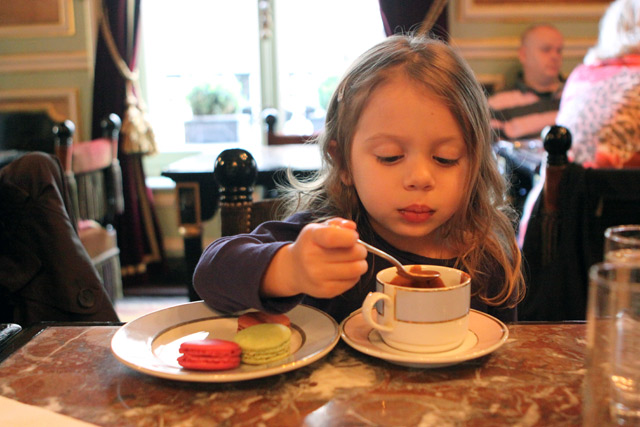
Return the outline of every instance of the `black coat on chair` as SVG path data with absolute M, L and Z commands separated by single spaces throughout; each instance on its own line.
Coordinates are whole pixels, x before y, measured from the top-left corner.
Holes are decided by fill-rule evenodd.
M 32 152 L 15 159 L 0 170 L 0 323 L 17 323 L 24 327 L 42 321 L 119 321 L 96 269 L 79 239 L 60 162 L 54 157 L 46 153 Z
M 611 226 L 640 222 L 640 169 L 589 169 L 577 164 L 568 163 L 566 153 L 571 144 L 569 131 L 556 125 L 545 140 L 545 148 L 549 153 L 546 171 L 545 187 L 534 205 L 526 230 L 523 246 L 524 265 L 527 284 L 527 296 L 518 308 L 519 320 L 539 321 L 584 320 L 586 312 L 588 281 L 588 268 L 603 259 L 604 231 Z

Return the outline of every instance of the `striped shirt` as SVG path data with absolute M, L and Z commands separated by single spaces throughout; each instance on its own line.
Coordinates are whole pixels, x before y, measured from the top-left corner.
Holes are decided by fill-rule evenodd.
M 520 79 L 516 84 L 515 88 L 496 93 L 488 99 L 492 117 L 491 124 L 497 139 L 511 141 L 522 140 L 539 139 L 542 131 L 546 126 L 555 124 L 564 83 L 562 83 L 554 92 L 538 92 L 529 87 Z

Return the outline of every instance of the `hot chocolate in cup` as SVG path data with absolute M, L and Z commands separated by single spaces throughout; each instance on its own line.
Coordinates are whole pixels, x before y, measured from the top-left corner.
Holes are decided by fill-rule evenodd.
M 431 287 L 414 287 L 398 280 L 395 267 L 388 268 L 379 272 L 376 277 L 376 292 L 370 292 L 365 299 L 362 310 L 365 321 L 372 327 L 378 330 L 384 342 L 391 347 L 404 351 L 420 353 L 431 353 L 451 350 L 461 345 L 468 333 L 468 320 L 470 308 L 470 275 L 460 270 L 443 266 L 425 265 L 423 266 L 407 266 L 412 269 L 419 268 L 438 271 L 443 286 Z

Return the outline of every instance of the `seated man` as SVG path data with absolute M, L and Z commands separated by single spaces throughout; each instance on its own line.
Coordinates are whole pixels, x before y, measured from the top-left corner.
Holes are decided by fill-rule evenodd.
M 14 159 L 0 170 L 0 323 L 12 322 L 25 326 L 41 321 L 118 321 L 118 317 L 94 267 L 78 237 L 60 163 L 54 156 L 38 152 L 30 152 Z
M 522 33 L 519 54 L 519 59 L 522 66 L 522 72 L 518 79 L 514 88 L 497 93 L 490 97 L 488 101 L 492 112 L 492 127 L 496 133 L 497 139 L 512 141 L 521 140 L 540 139 L 541 132 L 546 126 L 555 124 L 564 82 L 560 72 L 562 64 L 562 54 L 564 42 L 562 34 L 553 26 L 543 24 L 530 27 Z

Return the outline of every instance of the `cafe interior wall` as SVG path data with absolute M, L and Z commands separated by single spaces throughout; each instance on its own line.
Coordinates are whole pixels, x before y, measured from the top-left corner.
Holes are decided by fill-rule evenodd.
M 96 32 L 95 19 L 95 0 L 39 0 L 35 8 L 33 1 L 13 0 L 1 0 L 0 5 L 0 110 L 23 110 L 46 109 L 55 120 L 72 119 L 76 126 L 76 141 L 89 139 L 90 133 L 94 54 Z
M 34 16 L 29 3 L 22 0 L 2 0 L 4 6 L 0 5 L 0 108 L 5 109 L 46 107 L 62 118 L 72 118 L 78 127 L 78 138 L 88 139 L 90 132 L 95 37 L 97 33 L 96 18 L 96 0 L 42 0 L 38 3 L 58 9 L 58 15 L 52 22 L 38 23 L 28 22 L 28 18 Z M 517 50 L 521 31 L 533 23 L 550 22 L 557 26 L 565 36 L 565 49 L 563 74 L 567 75 L 579 63 L 589 47 L 594 44 L 597 36 L 597 23 L 608 2 L 596 0 L 585 2 L 574 0 L 555 1 L 549 0 L 500 0 L 450 0 L 449 5 L 449 26 L 452 43 L 469 62 L 481 82 L 490 90 L 497 90 L 512 84 L 518 69 Z M 152 160 L 145 164 L 153 190 L 156 208 L 168 257 L 181 257 L 183 251 L 182 240 L 178 231 L 177 210 L 172 188 L 156 177 L 160 173 L 159 162 Z M 204 245 L 219 236 L 219 221 L 215 218 L 204 224 Z M 2 14 L 7 10 L 15 11 L 26 18 L 20 21 Z

